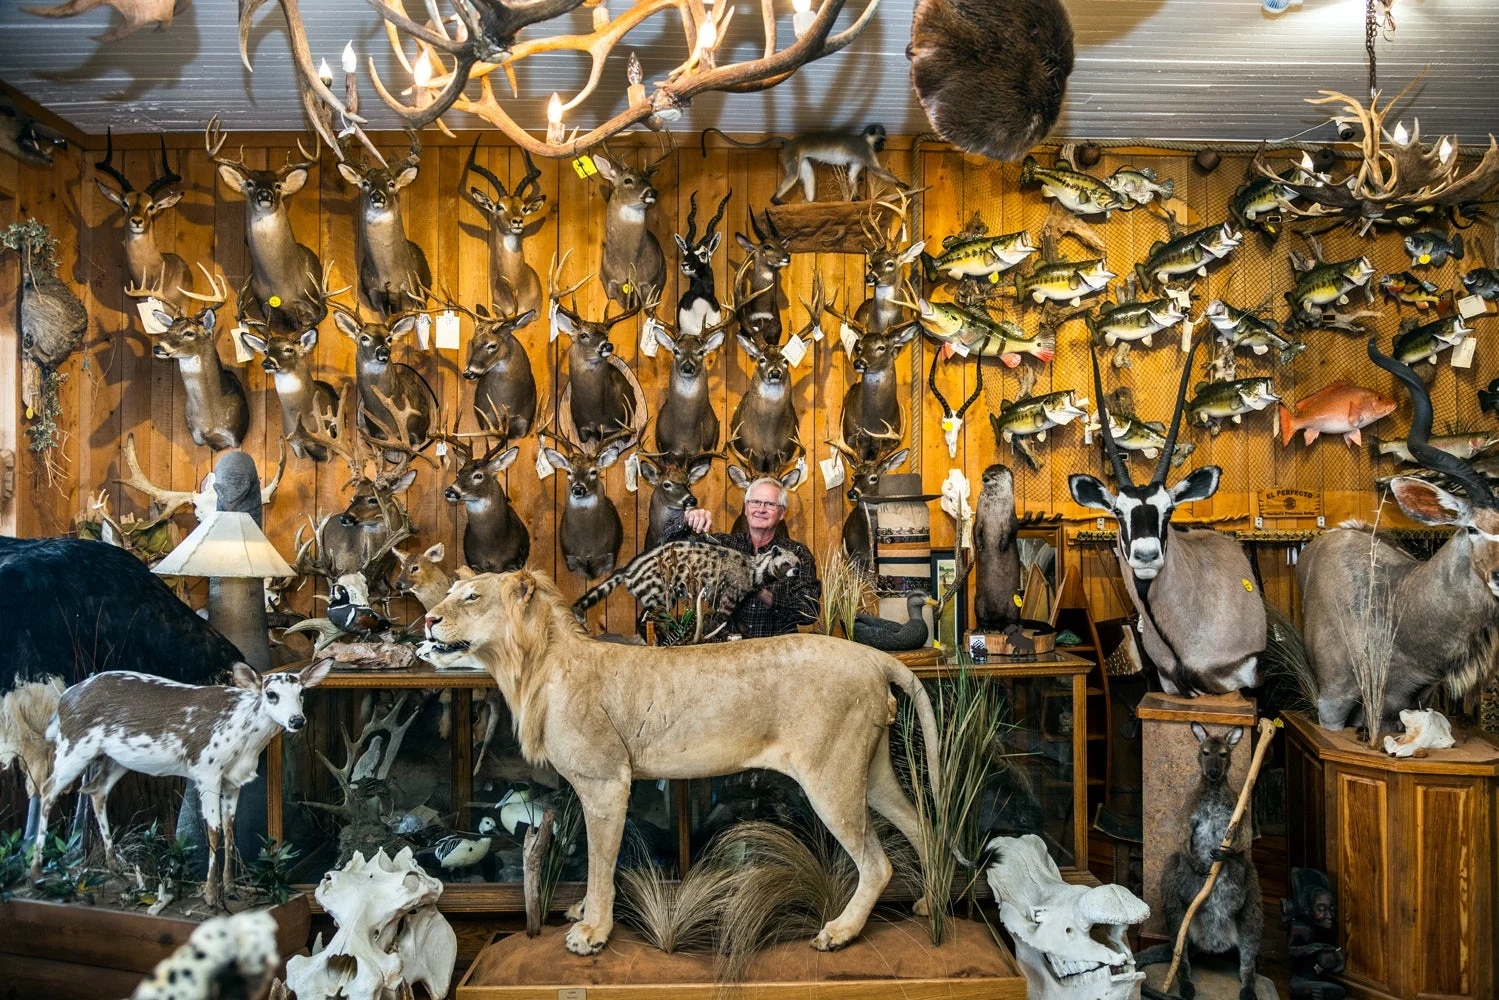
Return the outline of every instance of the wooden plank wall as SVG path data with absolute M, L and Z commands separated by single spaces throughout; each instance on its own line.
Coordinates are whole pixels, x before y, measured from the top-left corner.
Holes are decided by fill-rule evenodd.
M 19 166 L 14 184 L 21 218 L 36 215 L 62 239 L 64 272 L 84 297 L 92 318 L 88 348 L 67 363 L 65 481 L 50 490 L 33 484 L 23 455 L 20 535 L 65 533 L 91 494 L 103 488 L 115 513 L 143 513 L 142 498 L 116 485 L 123 437 L 133 432 L 142 466 L 158 485 L 189 490 L 213 467 L 210 451 L 193 446 L 183 419 L 184 394 L 173 365 L 155 360 L 124 295 L 119 212 L 95 190 L 95 153 L 67 153 L 50 172 Z M 1328 521 L 1375 514 L 1374 474 L 1390 467 L 1334 439 L 1281 449 L 1267 412 L 1213 437 L 1195 428 L 1182 433 L 1198 447 L 1185 468 L 1213 462 L 1225 469 L 1220 492 L 1180 518 L 1247 527 L 1254 514 L 1254 490 L 1292 486 L 1321 494 Z M 1076 424 L 1055 433 L 1041 449 L 1043 468 L 1034 472 L 994 441 L 987 415 L 1015 393 L 1016 373 L 986 366 L 984 401 L 969 412 L 956 461 L 949 461 L 941 436 L 939 404 L 921 387 L 914 460 L 929 491 L 937 491 L 951 466 L 962 468 L 976 489 L 983 467 L 998 459 L 1015 467 L 1021 510 L 1063 513 L 1070 529 L 1094 527 L 1095 516 L 1071 502 L 1065 480 L 1072 471 L 1102 472 L 1103 462 Z M 993 232 L 1038 231 L 1048 207 L 1035 187 L 1019 187 L 1019 169 L 905 141 L 891 142 L 888 165 L 923 184 L 921 232 L 934 247 L 979 211 Z M 749 208 L 765 206 L 777 180 L 775 153 L 717 145 L 704 157 L 689 146 L 660 168 L 654 230 L 668 255 L 667 304 L 679 295 L 672 231 L 686 219 L 690 192 L 698 191 L 700 226 L 724 193 L 732 191 L 724 222 L 726 248 L 716 259 L 719 287 L 726 285 Z M 467 144 L 433 138 L 403 203 L 410 236 L 426 249 L 436 280 L 471 306 L 486 299 L 488 265 L 483 218 L 459 191 Z M 791 531 L 820 557 L 838 542 L 847 504 L 841 490 L 824 491 L 813 460 L 827 457 L 851 371 L 833 332 L 794 372 L 795 397 L 814 475 L 791 500 Z M 187 197 L 157 224 L 163 246 L 217 267 L 237 289 L 247 272 L 242 201 L 219 182 L 196 136 L 168 137 Z M 605 206 L 600 184 L 553 160 L 541 164 L 547 221 L 527 243 L 529 259 L 543 277 L 554 253 L 572 249 L 571 280 L 598 269 Z M 290 202 L 295 232 L 333 267 L 334 288 L 355 279 L 354 199 L 325 152 L 313 181 Z M 1230 262 L 1197 283 L 1194 316 L 1216 295 L 1244 308 L 1266 303 L 1281 317 L 1291 276 L 1286 250 L 1305 247 L 1292 236 L 1271 247 L 1252 234 Z M 1317 331 L 1304 355 L 1276 374 L 1278 391 L 1293 400 L 1340 378 L 1390 392 L 1392 381 L 1368 362 L 1359 337 Z M 1103 175 L 1128 162 L 1173 179 L 1181 196 L 1205 223 L 1224 219 L 1227 199 L 1244 175 L 1245 159 L 1229 156 L 1212 175 L 1200 175 L 1187 155 L 1156 151 L 1107 156 L 1092 172 Z M 586 584 L 565 571 L 555 538 L 561 476 L 537 480 L 533 438 L 509 472 L 509 490 L 532 530 L 532 564 L 556 575 L 570 596 Z M 288 556 L 295 529 L 305 518 L 343 509 L 345 468 L 290 460 L 280 496 L 267 512 L 268 534 Z M 1174 332 L 1132 355 L 1133 367 L 1117 373 L 1105 363 L 1106 390 L 1119 380 L 1134 387 L 1138 411 L 1146 418 L 1167 420 L 1182 359 Z M 1499 373 L 1486 322 L 1481 320 L 1479 358 L 1466 372 L 1442 364 L 1433 387 L 1438 426 L 1487 427 L 1474 392 Z M 787 273 L 790 330 L 806 319 L 796 300 L 819 270 L 841 304 L 863 300 L 863 259 L 852 255 L 797 255 Z M 460 554 L 463 514 L 441 498 L 444 476 L 424 467 L 409 496 L 420 548 L 439 540 Z M 251 397 L 252 424 L 245 446 L 268 476 L 278 458 L 279 408 L 266 374 L 254 363 L 238 367 Z M 1136 210 L 1100 224 L 1111 270 L 1123 276 L 1167 230 L 1160 218 Z M 1077 321 L 1063 328 L 1055 363 L 1040 369 L 1036 392 L 1075 387 L 1092 400 L 1086 329 Z M 1100 618 L 1120 611 L 1117 569 L 1108 550 L 1069 546 L 1067 557 Z M 402 359 L 420 368 L 445 399 L 467 409 L 473 388 L 458 376 L 463 355 L 411 347 Z M 1341 230 L 1322 239 L 1330 259 L 1369 253 L 1381 274 L 1409 266 L 1397 235 L 1367 241 Z M 723 426 L 748 383 L 748 361 L 731 341 L 716 359 L 712 374 Z M 522 334 L 542 391 L 555 399 L 566 341 L 549 344 L 544 320 Z M 622 464 L 609 472 L 609 489 L 627 526 L 622 561 L 634 553 L 645 530 L 648 493 L 626 493 Z M 663 349 L 654 360 L 640 356 L 635 323 L 614 338 L 658 408 L 671 358 Z M 336 381 L 352 375 L 353 346 L 327 321 L 313 359 L 319 376 Z M 1469 229 L 1467 260 L 1423 273 L 1443 287 L 1457 287 L 1459 273 L 1495 256 L 1492 228 Z M 1294 576 L 1281 550 L 1260 556 L 1267 591 L 1283 606 L 1295 608 Z M 726 526 L 741 499 L 718 464 L 697 492 Z M 486 134 L 480 160 L 507 183 L 525 171 L 519 152 Z M 290 139 L 260 135 L 232 136 L 250 165 L 282 162 Z M 954 406 L 974 388 L 975 362 L 942 363 L 937 384 Z M 931 342 L 912 349 L 900 364 L 904 404 L 913 374 L 924 387 Z M 151 177 L 155 154 L 137 138 L 123 155 L 130 177 Z M 616 630 L 630 627 L 631 598 L 616 593 L 598 620 Z M 584 314 L 598 315 L 606 301 L 595 279 L 577 297 Z M 934 543 L 951 545 L 952 525 L 934 507 Z M 1400 318 L 1391 304 L 1377 326 L 1386 345 Z M 1390 436 L 1403 431 L 1409 410 L 1406 406 L 1377 429 Z M 1269 357 L 1241 360 L 1240 375 L 1274 370 Z M 1039 311 L 1009 307 L 1012 316 L 1031 329 Z M 656 150 L 627 144 L 622 154 L 644 162 Z M 1078 259 L 1083 249 L 1064 240 L 1063 252 Z M 389 152 L 404 153 L 404 138 L 391 138 Z M 310 586 L 297 600 L 310 609 Z

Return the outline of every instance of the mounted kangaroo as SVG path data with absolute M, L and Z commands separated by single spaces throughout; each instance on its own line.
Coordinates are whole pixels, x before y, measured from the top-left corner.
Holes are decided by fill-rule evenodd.
M 874 565 L 874 536 L 870 506 L 863 502 L 864 497 L 878 495 L 879 478 L 903 464 L 909 456 L 909 448 L 896 449 L 901 437 L 900 432 L 886 428 L 885 433 L 869 434 L 872 451 L 867 457 L 851 448 L 845 442 L 833 441 L 826 442 L 845 456 L 852 467 L 849 474 L 847 495 L 853 507 L 845 520 L 842 532 L 842 543 L 845 554 L 858 565 L 872 569 Z
M 387 323 L 379 320 L 362 321 L 357 312 L 351 312 L 334 303 L 335 326 L 353 341 L 356 347 L 356 382 L 359 400 L 359 428 L 369 436 L 392 434 L 391 440 L 419 450 L 430 442 L 438 407 L 437 398 L 426 381 L 415 368 L 392 360 L 393 350 L 397 341 L 415 330 L 419 313 L 406 313 Z M 395 447 L 385 456 L 392 461 L 399 459 L 400 447 Z M 396 410 L 404 411 L 398 419 Z
M 543 429 L 539 435 L 552 439 L 562 450 L 544 448 L 548 462 L 567 473 L 568 488 L 558 530 L 558 539 L 568 570 L 591 580 L 611 573 L 615 567 L 623 537 L 622 522 L 614 504 L 607 494 L 602 473 L 611 466 L 635 443 L 631 431 L 622 430 L 598 440 L 591 447 L 582 447 L 548 429 Z
M 768 345 L 779 345 L 783 331 L 780 310 L 789 303 L 782 289 L 781 272 L 790 262 L 790 254 L 785 242 L 767 212 L 765 216 L 766 228 L 763 232 L 752 212 L 749 224 L 758 242 L 751 242 L 743 233 L 735 232 L 735 239 L 748 256 L 744 264 L 736 268 L 736 273 L 747 272 L 747 281 L 740 300 L 739 316 L 741 335 L 748 334 Z
M 665 539 L 683 536 L 683 514 L 699 504 L 691 488 L 706 475 L 714 458 L 723 458 L 719 453 L 700 453 L 681 462 L 671 455 L 638 453 L 639 473 L 653 488 L 648 510 L 648 529 L 641 551 L 653 549 Z
M 184 259 L 175 253 L 163 253 L 158 246 L 154 226 L 156 217 L 178 203 L 183 192 L 170 189 L 183 179 L 169 166 L 163 135 L 161 139 L 161 170 L 143 191 L 137 192 L 124 173 L 113 166 L 112 129 L 107 134 L 105 159 L 95 163 L 96 169 L 114 178 L 119 185 L 118 191 L 96 176 L 95 181 L 101 193 L 122 210 L 125 219 L 124 236 L 125 262 L 129 289 L 147 291 L 171 313 L 180 316 L 189 310 L 191 301 L 179 288 L 192 291 L 193 275 Z
M 247 288 L 260 316 L 273 331 L 298 332 L 318 326 L 327 314 L 325 291 L 321 283 L 322 267 L 314 251 L 296 241 L 288 215 L 286 200 L 302 189 L 317 158 L 298 145 L 303 161 L 287 163 L 277 170 L 256 170 L 218 155 L 226 140 L 216 115 L 205 128 L 205 143 L 209 158 L 218 166 L 218 175 L 245 199 L 245 233 L 252 265 Z M 239 308 L 242 315 L 247 307 L 242 289 Z M 279 306 L 270 305 L 272 298 L 280 299 Z
M 397 193 L 415 180 L 419 169 L 421 147 L 415 132 L 408 131 L 410 148 L 407 156 L 388 165 L 343 159 L 336 165 L 344 180 L 359 190 L 359 284 L 363 302 L 385 316 L 425 307 L 432 278 L 429 264 L 421 248 L 407 238 Z M 351 144 L 345 147 L 346 156 L 354 151 Z
M 315 444 L 307 444 L 294 436 L 300 423 L 317 429 L 319 412 L 328 413 L 335 409 L 337 394 L 330 383 L 314 378 L 307 360 L 318 341 L 318 329 L 311 328 L 298 335 L 269 333 L 263 324 L 248 322 L 259 331 L 243 333 L 242 340 L 251 349 L 263 355 L 262 369 L 271 375 L 281 409 L 283 436 L 291 441 L 293 453 L 299 458 L 309 458 L 318 463 L 330 458 L 327 449 Z M 336 437 L 336 428 L 324 424 L 323 429 Z
M 1116 496 L 1095 476 L 1078 474 L 1068 477 L 1071 494 L 1080 505 L 1110 512 L 1117 522 L 1117 557 L 1131 598 L 1142 619 L 1144 648 L 1156 665 L 1164 691 L 1171 694 L 1232 693 L 1257 683 L 1256 665 L 1266 640 L 1266 618 L 1262 596 L 1255 591 L 1251 566 L 1235 539 L 1215 531 L 1170 529 L 1170 517 L 1179 504 L 1207 499 L 1216 492 L 1222 471 L 1217 465 L 1198 468 L 1171 489 L 1164 485 L 1175 447 L 1197 342 L 1193 343 L 1184 363 L 1174 412 L 1156 469 L 1149 483 L 1136 487 L 1109 428 L 1096 354 L 1092 355 L 1103 447 L 1115 471 Z
M 712 258 L 723 237 L 716 228 L 732 195 L 732 188 L 720 202 L 715 214 L 706 224 L 701 239 L 696 238 L 696 191 L 691 194 L 686 236 L 674 235 L 681 254 L 681 273 L 689 279 L 688 287 L 679 300 L 677 308 L 677 329 L 680 334 L 688 336 L 698 333 L 706 326 L 719 324 L 721 320 L 721 304 L 716 295 Z
M 1304 550 L 1296 572 L 1303 596 L 1304 632 L 1308 652 L 1317 677 L 1319 722 L 1329 730 L 1366 723 L 1354 669 L 1358 650 L 1372 640 L 1366 618 L 1380 612 L 1395 619 L 1383 706 L 1386 720 L 1416 706 L 1423 693 L 1441 683 L 1457 698 L 1481 685 L 1493 668 L 1495 643 L 1499 641 L 1499 499 L 1470 464 L 1430 445 L 1432 406 L 1428 390 L 1411 368 L 1379 352 L 1371 338 L 1367 350 L 1372 361 L 1396 376 L 1409 392 L 1414 408 L 1406 445 L 1414 459 L 1463 490 L 1463 496 L 1416 477 L 1395 477 L 1389 486 L 1404 513 L 1420 523 L 1457 529 L 1432 557 L 1422 563 L 1364 526 L 1346 526 L 1323 533 Z
M 445 307 L 465 314 L 473 321 L 474 329 L 462 375 L 467 380 L 475 382 L 473 408 L 480 426 L 509 441 L 528 434 L 534 422 L 537 406 L 536 386 L 530 358 L 514 332 L 530 324 L 536 317 L 535 309 L 516 315 L 492 315 L 481 303 L 474 311 L 453 302 L 444 302 Z
M 903 270 L 922 253 L 926 242 L 919 241 L 902 250 L 899 246 L 906 227 L 909 195 L 901 191 L 901 207 L 884 202 L 877 203 L 890 211 L 893 217 L 889 229 L 881 232 L 877 209 L 870 219 L 861 220 L 866 236 L 869 240 L 868 259 L 865 281 L 873 290 L 872 296 L 858 307 L 855 317 L 860 326 L 872 333 L 886 332 L 900 322 L 905 308 L 896 301 L 904 279 Z
M 449 503 L 465 505 L 467 516 L 463 539 L 464 562 L 476 572 L 504 572 L 525 566 L 530 550 L 530 535 L 523 521 L 511 505 L 502 476 L 518 455 L 518 446 L 508 446 L 503 439 L 476 459 L 467 447 L 449 440 L 455 477 L 442 494 Z
M 580 445 L 589 446 L 621 428 L 632 428 L 638 436 L 646 418 L 643 390 L 628 367 L 614 355 L 614 346 L 609 337 L 612 328 L 641 312 L 643 300 L 637 297 L 634 305 L 619 315 L 610 317 L 607 312 L 601 322 L 586 321 L 577 313 L 575 297 L 571 308 L 562 304 L 563 297 L 573 296 L 588 278 L 566 289 L 560 288 L 560 275 L 566 264 L 569 251 L 553 266 L 549 280 L 549 298 L 555 305 L 556 324 L 559 331 L 569 336 L 571 342 L 568 351 L 569 380 L 559 401 L 566 411 L 572 425 L 571 431 Z
M 175 361 L 186 392 L 187 404 L 185 418 L 194 443 L 217 450 L 239 447 L 249 427 L 249 410 L 245 391 L 236 373 L 224 367 L 219 357 L 216 344 L 218 330 L 216 313 L 227 297 L 227 280 L 216 278 L 204 268 L 204 272 L 213 291 L 213 295 L 199 295 L 178 288 L 186 298 L 203 303 L 205 307 L 195 316 L 173 316 L 159 309 L 154 312 L 155 321 L 168 329 L 156 338 L 153 354 L 156 358 Z
M 537 181 L 542 175 L 527 152 L 522 152 L 528 170 L 511 194 L 496 175 L 475 162 L 479 139 L 477 135 L 459 182 L 471 172 L 488 181 L 499 197 L 493 199 L 475 187 L 469 187 L 467 193 L 489 219 L 488 235 L 490 255 L 491 306 L 498 315 L 519 315 L 539 311 L 543 302 L 541 283 L 536 271 L 524 259 L 524 242 L 527 228 L 543 210 L 546 200 Z
M 659 294 L 665 272 L 664 256 L 659 242 L 648 226 L 647 214 L 660 196 L 651 179 L 652 175 L 676 149 L 670 147 L 642 170 L 626 166 L 606 152 L 591 157 L 601 176 L 612 186 L 606 196 L 605 229 L 599 274 L 608 298 L 624 306 L 636 305 Z

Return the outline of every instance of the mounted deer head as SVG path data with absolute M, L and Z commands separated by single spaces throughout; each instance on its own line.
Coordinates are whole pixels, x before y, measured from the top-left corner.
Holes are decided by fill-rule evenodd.
M 622 523 L 614 503 L 607 495 L 602 473 L 614 464 L 635 443 L 631 430 L 618 430 L 597 441 L 593 447 L 582 447 L 544 428 L 539 434 L 554 441 L 559 448 L 544 448 L 548 462 L 567 473 L 568 487 L 558 531 L 558 539 L 568 570 L 592 580 L 613 571 L 623 539 Z
M 740 346 L 755 363 L 750 386 L 739 402 L 731 418 L 728 445 L 756 476 L 775 475 L 803 454 L 791 384 L 790 367 L 779 347 L 743 333 L 742 319 L 751 303 L 746 303 L 737 311 L 741 319 Z M 758 295 L 770 295 L 770 285 L 754 293 Z M 814 297 L 819 293 L 820 283 L 815 286 Z
M 560 287 L 560 276 L 571 251 L 554 264 L 549 280 L 549 297 L 555 304 L 557 329 L 571 338 L 568 352 L 569 380 L 563 392 L 575 434 L 582 445 L 591 445 L 621 427 L 633 428 L 644 417 L 642 401 L 624 366 L 613 364 L 614 346 L 610 338 L 612 328 L 640 313 L 645 300 L 637 296 L 634 304 L 621 313 L 611 317 L 606 307 L 604 319 L 598 322 L 585 320 L 577 313 L 575 297 L 572 306 L 563 306 L 562 299 L 573 295 L 583 282 L 565 289 Z
M 146 290 L 176 316 L 189 309 L 190 300 L 176 289 L 180 286 L 192 290 L 193 276 L 185 261 L 177 254 L 160 252 L 153 227 L 156 217 L 176 205 L 183 195 L 172 187 L 183 179 L 170 168 L 163 135 L 161 139 L 161 164 L 159 172 L 143 191 L 136 191 L 126 175 L 113 165 L 112 130 L 107 130 L 106 157 L 95 164 L 95 168 L 117 181 L 118 188 L 112 187 L 99 177 L 94 179 L 101 193 L 121 209 L 125 219 L 124 244 L 129 290 Z
M 697 507 L 698 501 L 691 488 L 708 473 L 714 458 L 724 458 L 724 454 L 704 452 L 692 456 L 684 462 L 679 462 L 669 455 L 638 453 L 639 473 L 653 488 L 648 510 L 648 530 L 642 551 L 653 548 L 661 543 L 666 535 L 680 532 L 685 511 Z
M 449 440 L 453 456 L 454 478 L 444 491 L 444 498 L 450 503 L 462 503 L 468 511 L 463 541 L 465 563 L 477 572 L 506 572 L 524 567 L 530 551 L 530 536 L 525 524 L 511 506 L 502 476 L 517 458 L 518 446 L 508 446 L 503 439 L 476 458 L 467 447 Z
M 630 167 L 615 159 L 607 150 L 593 155 L 593 161 L 600 174 L 611 186 L 606 196 L 605 231 L 599 273 L 608 299 L 627 306 L 658 296 L 665 272 L 664 256 L 658 240 L 648 227 L 647 212 L 660 196 L 651 176 L 675 151 L 674 144 L 643 169 Z
M 841 425 L 843 441 L 866 460 L 875 459 L 883 441 L 877 430 L 888 426 L 898 432 L 905 422 L 899 404 L 895 362 L 902 348 L 913 341 L 920 327 L 917 319 L 900 326 L 877 329 L 843 315 L 830 306 L 826 310 L 855 332 L 857 338 L 852 356 L 852 368 L 861 376 L 846 392 L 843 402 Z
M 359 266 L 360 290 L 364 303 L 386 315 L 425 307 L 431 282 L 430 268 L 422 249 L 407 238 L 397 194 L 416 179 L 420 165 L 421 147 L 415 133 L 408 131 L 410 146 L 407 156 L 390 164 L 343 159 L 337 166 L 342 178 L 360 191 L 359 242 Z
M 497 194 L 493 199 L 475 186 L 468 187 L 467 193 L 489 220 L 490 277 L 492 290 L 492 306 L 499 314 L 514 315 L 539 310 L 542 304 L 542 286 L 536 271 L 525 260 L 523 246 L 526 230 L 545 209 L 546 198 L 537 182 L 541 174 L 528 153 L 523 153 L 527 171 L 512 194 L 493 172 L 477 164 L 476 157 L 479 140 L 477 135 L 460 180 L 460 187 L 469 173 L 474 173 L 488 182 Z
M 748 282 L 740 312 L 741 334 L 746 333 L 768 344 L 779 344 L 782 332 L 780 312 L 784 297 L 781 287 L 781 272 L 790 262 L 790 251 L 767 211 L 765 215 L 765 230 L 761 228 L 754 214 L 750 214 L 750 225 L 757 242 L 751 242 L 743 233 L 735 232 L 735 239 L 748 256 L 742 270 L 747 270 Z
M 437 425 L 438 400 L 417 369 L 393 360 L 394 349 L 399 341 L 414 332 L 421 315 L 418 311 L 404 313 L 387 321 L 377 320 L 363 321 L 357 309 L 352 312 L 334 303 L 335 326 L 356 344 L 356 385 L 358 389 L 360 425 L 366 435 L 383 437 L 392 453 L 386 456 L 394 461 L 399 457 L 396 453 L 409 449 L 422 450 L 432 439 L 431 432 Z
M 474 330 L 462 376 L 475 384 L 473 407 L 480 426 L 507 440 L 512 440 L 528 434 L 534 422 L 537 406 L 536 385 L 529 355 L 515 333 L 535 320 L 536 312 L 532 310 L 516 315 L 493 315 L 481 304 L 472 311 L 455 302 L 444 300 L 444 307 L 462 313 L 472 319 Z
M 900 206 L 879 201 L 868 218 L 860 219 L 867 242 L 868 265 L 865 278 L 866 284 L 873 287 L 872 296 L 858 307 L 855 316 L 861 326 L 871 332 L 878 333 L 889 329 L 899 323 L 903 309 L 897 297 L 904 284 L 904 269 L 922 253 L 926 242 L 918 241 L 901 250 L 900 245 L 905 236 L 910 193 L 900 191 Z M 883 224 L 879 208 L 887 209 L 891 219 L 887 228 Z
M 873 517 L 868 505 L 862 502 L 865 497 L 877 496 L 880 477 L 903 464 L 909 456 L 909 448 L 897 448 L 901 434 L 887 425 L 884 432 L 874 435 L 876 447 L 873 457 L 865 457 L 866 453 L 857 452 L 843 441 L 827 441 L 829 445 L 841 453 L 850 463 L 847 497 L 854 506 L 844 521 L 842 540 L 844 552 L 859 565 L 871 568 L 874 564 L 874 544 Z
M 315 428 L 318 408 L 328 413 L 334 409 L 337 394 L 330 383 L 314 378 L 307 360 L 318 341 L 318 330 L 314 327 L 298 335 L 269 333 L 265 325 L 254 321 L 247 321 L 250 330 L 241 336 L 245 345 L 263 356 L 262 369 L 272 377 L 282 415 L 283 439 L 290 438 L 303 420 Z M 318 446 L 305 447 L 300 444 L 293 444 L 293 450 L 298 458 L 310 458 L 316 462 L 326 461 L 330 453 Z M 336 433 L 336 428 L 324 427 L 330 433 Z

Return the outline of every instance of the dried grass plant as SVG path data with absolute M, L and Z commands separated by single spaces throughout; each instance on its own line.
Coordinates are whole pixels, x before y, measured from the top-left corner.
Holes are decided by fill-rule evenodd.
M 1265 608 L 1267 619 L 1267 641 L 1266 648 L 1260 659 L 1261 675 L 1268 681 L 1276 682 L 1276 694 L 1280 709 L 1301 712 L 1315 717 L 1317 712 L 1318 686 L 1314 668 L 1309 658 L 1304 639 L 1289 616 L 1275 604 L 1265 601 Z
M 851 560 L 839 544 L 833 544 L 825 553 L 820 564 L 823 592 L 818 624 L 823 633 L 851 638 L 856 617 L 859 613 L 872 609 L 876 601 L 873 573 Z
M 1350 655 L 1352 669 L 1362 705 L 1368 742 L 1371 747 L 1380 750 L 1386 689 L 1400 618 L 1399 602 L 1386 573 L 1381 572 L 1378 563 L 1379 541 L 1378 532 L 1380 516 L 1386 501 L 1382 497 L 1370 535 L 1368 584 L 1363 594 L 1355 593 L 1348 613 L 1337 618 L 1342 636 Z
M 653 946 L 668 953 L 679 951 L 712 951 L 717 944 L 720 919 L 735 886 L 736 872 L 724 864 L 705 861 L 693 866 L 680 881 L 674 880 L 666 870 L 654 863 L 621 870 L 616 879 L 618 892 L 616 910 L 619 919 L 636 930 Z
M 910 788 L 924 840 L 920 888 L 929 902 L 932 940 L 940 946 L 944 922 L 956 899 L 971 897 L 983 872 L 968 860 L 980 857 L 985 832 L 977 828 L 977 815 L 983 789 L 1003 763 L 1002 735 L 1010 726 L 1005 720 L 1005 693 L 1000 685 L 987 683 L 975 675 L 965 661 L 955 675 L 931 687 L 940 740 L 938 747 L 922 746 L 919 723 L 909 704 L 904 704 L 898 725 L 903 751 L 897 762 Z M 927 776 L 926 759 L 934 754 L 941 788 L 934 794 Z M 969 873 L 959 884 L 960 864 Z

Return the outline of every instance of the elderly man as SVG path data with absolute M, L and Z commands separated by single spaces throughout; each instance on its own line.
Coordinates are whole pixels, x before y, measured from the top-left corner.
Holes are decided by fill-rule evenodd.
M 737 626 L 744 637 L 753 638 L 794 633 L 799 625 L 816 621 L 821 593 L 814 556 L 806 547 L 788 538 L 776 539 L 776 529 L 784 517 L 789 493 L 783 484 L 772 478 L 762 478 L 752 482 L 745 494 L 744 510 L 748 532 L 712 535 L 714 541 L 750 555 L 771 544 L 777 544 L 795 553 L 802 562 L 797 576 L 777 582 L 748 599 L 736 615 Z M 712 513 L 700 507 L 685 512 L 684 524 L 691 532 L 706 533 L 711 525 Z

